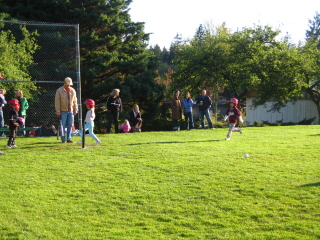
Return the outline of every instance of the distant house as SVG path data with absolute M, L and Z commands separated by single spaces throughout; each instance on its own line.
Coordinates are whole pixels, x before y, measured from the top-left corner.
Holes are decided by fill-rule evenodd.
M 316 104 L 309 98 L 307 94 L 302 98 L 295 102 L 290 102 L 284 107 L 279 110 L 279 112 L 275 112 L 269 111 L 272 106 L 272 102 L 267 102 L 265 105 L 254 108 L 252 105 L 254 97 L 252 93 L 247 96 L 246 101 L 246 125 L 253 125 L 255 121 L 262 123 L 264 121 L 271 123 L 283 122 L 284 123 L 290 122 L 297 123 L 305 119 L 310 119 L 316 117 L 312 124 L 316 124 L 319 123 L 319 119 Z

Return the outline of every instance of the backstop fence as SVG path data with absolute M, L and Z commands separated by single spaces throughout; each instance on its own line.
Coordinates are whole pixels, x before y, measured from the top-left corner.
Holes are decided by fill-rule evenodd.
M 57 129 L 59 125 L 59 120 L 55 113 L 55 108 L 54 103 L 56 90 L 63 85 L 64 77 L 71 77 L 73 80 L 73 86 L 77 93 L 79 113 L 75 118 L 75 127 L 81 129 L 82 123 L 81 90 L 80 67 L 79 34 L 79 25 L 50 23 L 29 22 L 0 20 L 0 35 L 5 34 L 12 40 L 9 44 L 20 44 L 26 37 L 23 31 L 27 30 L 29 33 L 33 33 L 32 37 L 36 46 L 36 50 L 31 55 L 32 63 L 25 69 L 18 69 L 23 72 L 21 79 L 16 79 L 16 75 L 12 73 L 6 68 L 6 64 L 0 65 L 0 72 L 4 78 L 0 80 L 0 89 L 6 89 L 5 99 L 8 101 L 16 97 L 16 90 L 21 89 L 29 104 L 26 117 L 25 127 L 55 126 Z M 3 106 L 3 114 L 6 126 L 8 123 L 8 106 Z M 5 49 L 6 46 L 1 46 L 7 44 L 0 41 L 0 49 Z M 21 56 L 17 52 L 17 58 Z

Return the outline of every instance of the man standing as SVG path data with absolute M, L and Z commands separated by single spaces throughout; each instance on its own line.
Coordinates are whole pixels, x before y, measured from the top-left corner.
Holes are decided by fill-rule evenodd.
M 71 87 L 73 85 L 72 80 L 70 77 L 68 77 L 64 79 L 64 85 L 58 89 L 57 89 L 55 97 L 55 104 L 56 114 L 61 120 L 62 128 L 61 137 L 62 143 L 73 143 L 72 139 L 71 138 L 71 132 L 72 126 L 74 122 L 74 117 L 78 112 L 77 100 L 76 93 L 75 89 Z M 67 131 L 65 132 L 66 127 Z
M 208 122 L 209 126 L 209 127 L 213 129 L 214 128 L 212 122 L 210 115 L 209 110 L 211 107 L 212 101 L 210 97 L 206 95 L 206 90 L 203 89 L 201 92 L 201 96 L 199 96 L 196 100 L 197 104 L 199 107 L 199 112 L 200 116 L 201 124 L 202 129 L 204 129 L 204 117 L 205 115 Z

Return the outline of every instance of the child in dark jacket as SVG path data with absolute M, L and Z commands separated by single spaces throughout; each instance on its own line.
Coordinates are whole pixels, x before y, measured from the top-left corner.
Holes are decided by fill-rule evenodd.
M 8 102 L 9 108 L 9 127 L 10 133 L 8 143 L 6 147 L 8 148 L 17 147 L 15 143 L 15 140 L 16 134 L 19 128 L 19 117 L 18 112 L 20 108 L 19 100 L 15 99 L 13 99 Z

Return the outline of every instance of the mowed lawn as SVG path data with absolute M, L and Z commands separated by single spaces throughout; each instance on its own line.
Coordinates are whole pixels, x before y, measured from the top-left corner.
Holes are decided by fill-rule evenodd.
M 173 132 L 145 132 L 139 133 L 98 135 L 103 144 L 93 147 L 94 140 L 86 137 L 86 146 L 91 147 L 83 150 L 79 144 L 63 144 L 54 137 L 18 138 L 16 143 L 20 148 L 12 149 L 4 149 L 7 139 L 2 139 L 4 155 L 0 156 L 0 239 L 180 239 L 320 239 L 320 125 L 311 126 L 253 127 L 244 128 L 243 134 L 234 133 L 230 141 L 224 141 L 227 132 L 227 128 Z M 79 141 L 81 137 L 74 137 L 74 141 Z M 244 154 L 249 154 L 249 158 L 244 158 Z

